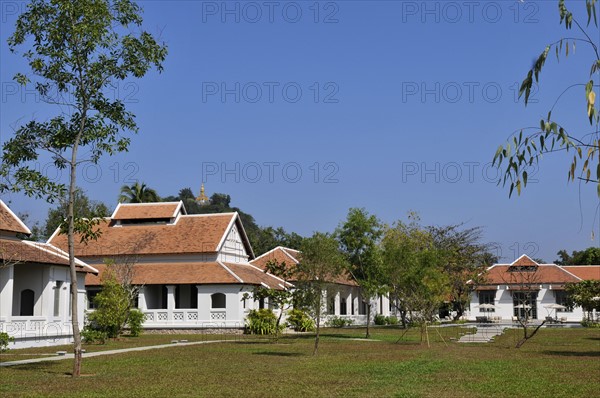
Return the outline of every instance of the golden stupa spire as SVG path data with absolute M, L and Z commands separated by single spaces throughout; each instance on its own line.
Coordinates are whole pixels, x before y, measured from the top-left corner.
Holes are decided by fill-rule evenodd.
M 209 198 L 207 197 L 205 193 L 204 184 L 202 183 L 201 187 L 200 194 L 196 199 L 197 202 L 203 205 L 209 202 Z

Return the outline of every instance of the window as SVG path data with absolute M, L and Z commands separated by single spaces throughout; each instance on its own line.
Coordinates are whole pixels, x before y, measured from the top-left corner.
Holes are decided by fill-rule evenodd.
M 340 315 L 347 315 L 347 302 L 345 298 L 341 298 L 340 305 Z
M 572 306 L 566 292 L 562 290 L 555 290 L 554 292 L 555 296 L 555 300 L 556 304 L 562 305 L 566 307 L 566 309 L 556 309 L 556 312 L 572 312 Z
M 190 308 L 195 309 L 199 308 L 198 307 L 198 289 L 196 285 L 190 285 L 190 295 L 191 293 L 190 302 Z
M 63 282 L 64 281 L 57 281 L 55 282 L 54 293 L 54 316 L 56 317 L 60 316 L 60 295 Z
M 33 290 L 29 289 L 24 289 L 26 290 L 21 291 L 20 298 L 20 316 L 33 316 L 34 312 L 34 297 L 35 295 Z
M 513 302 L 514 310 L 513 315 L 522 318 L 537 319 L 537 292 L 527 291 L 523 292 L 513 292 Z
M 96 296 L 102 290 L 98 289 L 92 289 L 88 288 L 87 291 L 87 308 L 90 309 L 95 309 L 96 307 L 94 300 Z
M 496 291 L 480 291 L 479 294 L 479 305 L 485 304 L 489 304 L 494 305 L 495 303 L 495 297 Z M 495 312 L 495 308 L 490 308 L 480 307 L 478 312 Z
M 225 294 L 221 293 L 215 293 L 211 295 L 211 308 L 216 309 L 225 309 L 226 307 L 226 298 Z
M 335 314 L 335 297 L 336 296 L 332 295 L 329 298 L 329 305 L 328 310 L 329 314 Z
M 264 298 L 260 298 L 259 301 L 259 309 L 264 309 L 265 307 L 265 300 Z

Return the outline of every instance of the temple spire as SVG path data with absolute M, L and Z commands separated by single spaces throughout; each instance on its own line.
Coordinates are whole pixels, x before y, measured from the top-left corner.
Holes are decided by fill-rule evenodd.
M 209 199 L 206 195 L 205 193 L 204 184 L 202 183 L 201 187 L 200 194 L 196 199 L 197 202 L 201 205 L 203 205 L 209 203 Z

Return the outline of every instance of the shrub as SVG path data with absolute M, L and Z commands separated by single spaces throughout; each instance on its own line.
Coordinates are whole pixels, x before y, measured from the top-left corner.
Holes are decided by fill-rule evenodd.
M 327 322 L 326 323 L 327 326 L 336 328 L 340 328 L 342 327 L 351 325 L 354 321 L 351 319 L 347 319 L 336 316 L 332 316 L 334 317 L 329 318 Z
M 310 318 L 306 312 L 297 309 L 293 309 L 288 312 L 287 322 L 289 326 L 293 328 L 296 332 L 307 332 L 315 330 L 315 325 L 314 321 Z
M 592 320 L 585 319 L 581 321 L 581 325 L 584 327 L 593 328 L 600 328 L 600 322 L 595 322 Z
M 386 318 L 384 315 L 380 314 L 376 314 L 374 318 L 374 321 L 375 325 L 386 325 Z
M 283 325 L 277 326 L 277 318 L 273 311 L 269 309 L 250 310 L 246 318 L 245 332 L 249 334 L 266 335 L 273 335 L 277 334 L 283 330 Z
M 131 336 L 137 337 L 141 335 L 142 331 L 142 326 L 145 320 L 145 316 L 143 312 L 137 309 L 132 309 L 129 313 L 128 321 L 127 322 L 129 326 Z
M 92 325 L 87 324 L 82 331 L 81 334 L 84 342 L 88 344 L 105 344 L 108 337 L 107 333 L 98 329 L 94 329 Z
M 13 342 L 14 338 L 9 336 L 8 334 L 4 332 L 0 332 L 0 353 L 3 352 L 7 351 L 9 349 L 8 346 L 9 342 Z
M 395 316 L 390 316 L 386 317 L 386 324 L 391 325 L 397 325 L 399 322 L 398 318 Z
M 93 329 L 105 332 L 109 338 L 116 338 L 121 334 L 129 315 L 131 302 L 128 294 L 125 288 L 117 282 L 114 275 L 104 273 L 102 289 L 94 298 L 96 310 L 90 313 L 88 318 L 93 326 Z

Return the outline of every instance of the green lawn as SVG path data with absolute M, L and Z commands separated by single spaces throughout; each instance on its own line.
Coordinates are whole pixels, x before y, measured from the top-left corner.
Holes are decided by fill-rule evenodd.
M 509 331 L 492 343 L 463 345 L 450 341 L 445 345 L 438 334 L 430 329 L 431 348 L 420 344 L 418 332 L 411 332 L 399 344 L 400 330 L 380 328 L 373 330 L 373 341 L 360 341 L 362 329 L 326 329 L 318 357 L 311 356 L 313 340 L 310 336 L 287 336 L 275 342 L 229 337 L 230 342 L 146 351 L 85 359 L 83 371 L 87 376 L 75 381 L 69 376 L 71 360 L 48 362 L 0 369 L 0 395 L 4 397 L 50 395 L 82 397 L 87 396 L 172 396 L 242 396 L 246 397 L 295 396 L 322 396 L 361 397 L 365 396 L 432 397 L 587 397 L 600 396 L 600 329 L 544 329 L 520 349 L 512 348 L 518 338 L 517 331 Z M 191 335 L 171 336 L 142 336 L 135 344 L 158 344 L 178 339 L 196 340 Z M 440 331 L 445 339 L 456 338 L 461 329 L 452 328 Z M 118 342 L 111 342 L 111 348 L 134 345 L 126 339 Z M 196 341 L 207 337 L 197 336 Z

